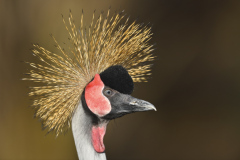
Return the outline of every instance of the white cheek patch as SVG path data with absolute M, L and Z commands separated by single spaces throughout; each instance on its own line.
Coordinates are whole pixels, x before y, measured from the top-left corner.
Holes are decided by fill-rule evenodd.
M 102 92 L 104 88 L 104 84 L 101 79 L 99 74 L 96 74 L 93 81 L 92 81 L 86 86 L 85 91 L 85 97 L 86 103 L 89 109 L 96 115 L 100 117 L 102 117 L 109 113 L 111 110 L 111 106 L 110 102 L 107 97 L 104 96 Z

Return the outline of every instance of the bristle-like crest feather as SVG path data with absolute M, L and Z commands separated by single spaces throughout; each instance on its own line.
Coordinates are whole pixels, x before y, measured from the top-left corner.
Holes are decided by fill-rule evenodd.
M 148 62 L 154 60 L 154 56 L 151 54 L 153 46 L 148 43 L 152 35 L 151 28 L 136 23 L 136 21 L 128 25 L 129 19 L 128 17 L 121 25 L 120 23 L 124 17 L 123 12 L 117 13 L 114 16 L 110 17 L 110 7 L 104 18 L 103 13 L 101 13 L 95 22 L 95 10 L 92 17 L 92 21 L 88 28 L 89 29 L 84 28 L 83 15 L 82 11 L 79 30 L 75 25 L 71 10 L 69 14 L 68 25 L 66 22 L 63 16 L 62 16 L 65 27 L 69 34 L 69 39 L 72 46 L 68 46 L 68 51 L 64 50 L 59 44 L 53 35 L 51 35 L 55 43 L 59 53 L 54 53 L 34 43 L 33 55 L 39 58 L 42 64 L 28 63 L 33 69 L 29 71 L 30 78 L 24 78 L 24 80 L 30 80 L 36 82 L 40 82 L 42 85 L 31 88 L 30 96 L 36 96 L 33 102 L 33 106 L 37 109 L 35 116 L 42 120 L 44 128 L 48 127 L 48 131 L 55 131 L 57 135 L 66 131 L 70 126 L 72 116 L 80 100 L 81 95 L 85 86 L 89 83 L 96 73 L 100 73 L 112 65 L 121 65 L 127 69 L 134 82 L 147 82 L 146 76 L 150 75 L 151 66 Z

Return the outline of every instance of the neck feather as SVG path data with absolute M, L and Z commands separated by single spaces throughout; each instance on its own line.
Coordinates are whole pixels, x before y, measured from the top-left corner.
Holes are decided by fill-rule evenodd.
M 81 101 L 75 112 L 72 119 L 72 129 L 75 143 L 79 159 L 80 160 L 106 160 L 106 156 L 105 153 L 99 153 L 95 151 L 92 144 L 91 135 L 91 130 L 92 126 L 91 121 L 91 117 L 85 113 L 81 103 Z

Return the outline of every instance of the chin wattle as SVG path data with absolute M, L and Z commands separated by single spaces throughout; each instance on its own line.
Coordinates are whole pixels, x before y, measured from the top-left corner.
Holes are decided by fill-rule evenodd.
M 105 146 L 103 141 L 105 133 L 106 133 L 106 125 L 108 124 L 104 124 L 101 126 L 93 126 L 91 130 L 91 132 L 92 144 L 96 152 L 101 153 L 105 152 Z

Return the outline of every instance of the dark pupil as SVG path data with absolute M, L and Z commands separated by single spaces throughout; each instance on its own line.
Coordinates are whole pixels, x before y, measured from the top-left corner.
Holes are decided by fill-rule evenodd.
M 111 91 L 110 90 L 106 90 L 106 94 L 109 95 L 111 94 Z

